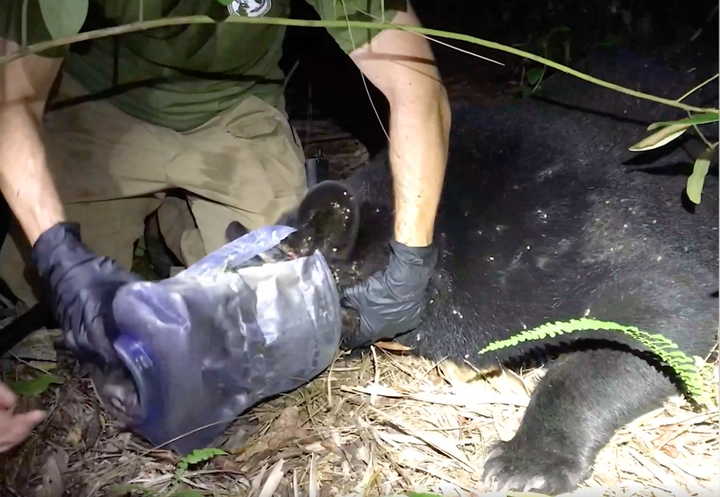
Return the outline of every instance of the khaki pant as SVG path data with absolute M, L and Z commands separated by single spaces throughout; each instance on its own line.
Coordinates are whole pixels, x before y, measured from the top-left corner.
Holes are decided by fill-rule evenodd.
M 157 209 L 160 231 L 170 249 L 187 266 L 223 245 L 226 226 L 235 219 L 250 230 L 276 222 L 282 213 L 297 206 L 306 192 L 303 149 L 283 110 L 279 110 L 251 95 L 236 108 L 217 117 L 196 129 L 182 133 L 147 123 L 126 115 L 106 101 L 96 100 L 69 105 L 47 113 L 43 124 L 48 161 L 69 220 L 80 222 L 83 241 L 96 252 L 115 259 L 127 269 L 131 268 L 134 242 L 143 235 L 145 218 Z M 13 224 L 0 252 L 0 274 L 16 295 L 28 305 L 36 304 L 37 296 L 32 289 L 35 273 L 28 261 L 28 244 L 17 225 Z M 55 103 L 86 94 L 83 88 L 65 74 Z M 182 187 L 188 194 L 188 201 L 164 195 L 163 190 Z

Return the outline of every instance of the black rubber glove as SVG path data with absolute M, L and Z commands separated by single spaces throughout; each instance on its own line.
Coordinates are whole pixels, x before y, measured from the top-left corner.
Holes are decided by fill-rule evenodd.
M 102 368 L 120 362 L 112 346 L 112 341 L 117 332 L 112 311 L 113 298 L 120 287 L 128 282 L 137 281 L 141 278 L 124 269 L 114 260 L 94 254 L 81 240 L 80 227 L 77 223 L 61 222 L 42 233 L 34 245 L 32 251 L 32 261 L 47 288 L 51 310 L 62 330 L 67 345 L 79 361 L 87 361 Z
M 368 345 L 378 340 L 391 338 L 416 328 L 424 311 L 424 294 L 435 267 L 437 259 L 437 251 L 434 246 L 424 247 L 410 247 L 393 240 L 390 244 L 392 249 L 387 267 L 355 285 L 344 290 L 343 305 L 353 309 L 359 314 L 360 322 L 359 330 L 350 336 L 345 337 L 341 346 L 345 348 L 354 348 Z

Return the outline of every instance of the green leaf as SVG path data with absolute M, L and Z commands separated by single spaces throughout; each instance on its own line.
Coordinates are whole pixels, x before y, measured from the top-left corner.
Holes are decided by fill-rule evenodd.
M 649 125 L 647 129 L 649 131 L 662 127 L 678 124 L 699 125 L 720 121 L 720 115 L 716 113 L 703 113 L 701 114 L 696 114 L 687 118 L 675 121 L 656 122 Z
M 526 330 L 504 340 L 499 340 L 491 343 L 477 353 L 480 355 L 504 348 L 511 347 L 520 342 L 540 340 L 550 331 L 559 335 L 586 330 L 609 330 L 621 332 L 645 346 L 673 369 L 683 381 L 692 400 L 698 403 L 703 402 L 706 397 L 703 390 L 703 380 L 696 362 L 681 351 L 665 352 L 667 348 L 678 348 L 676 344 L 662 335 L 649 333 L 632 326 L 627 326 L 616 323 L 600 321 L 588 318 L 581 318 L 563 322 L 547 323 L 531 330 Z
M 215 448 L 208 448 L 204 449 L 197 449 L 183 458 L 182 460 L 187 462 L 189 464 L 194 464 L 205 461 L 209 460 L 218 455 L 227 455 L 227 452 L 221 449 Z
M 690 126 L 690 124 L 673 124 L 663 128 L 629 148 L 629 150 L 635 152 L 652 150 L 660 147 L 672 141 L 685 133 Z
M 63 380 L 57 376 L 52 374 L 44 374 L 32 380 L 14 382 L 10 383 L 10 387 L 17 395 L 26 396 L 36 396 L 41 394 L 46 391 L 51 384 L 62 384 Z
M 708 149 L 695 161 L 693 172 L 687 179 L 686 191 L 689 199 L 695 204 L 699 204 L 701 200 L 702 190 L 704 185 L 704 181 L 709 169 L 710 163 L 710 158 L 713 151 L 714 150 Z
M 217 0 L 219 3 L 226 6 L 232 3 L 233 0 Z
M 540 80 L 543 74 L 543 68 L 533 68 L 528 70 L 526 74 L 526 78 L 529 84 L 533 85 L 537 84 Z
M 227 452 L 221 449 L 215 448 L 207 448 L 203 449 L 197 449 L 195 450 L 178 461 L 174 477 L 177 482 L 183 476 L 189 465 L 195 464 L 209 460 L 219 455 L 227 455 Z
M 86 18 L 88 10 L 89 0 L 39 0 L 40 7 L 43 19 L 53 39 L 57 39 L 77 34 L 80 30 Z

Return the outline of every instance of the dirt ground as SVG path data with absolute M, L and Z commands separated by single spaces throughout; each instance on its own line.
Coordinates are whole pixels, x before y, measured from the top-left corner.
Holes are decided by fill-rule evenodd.
M 482 495 L 485 490 L 479 474 L 487 449 L 494 440 L 511 438 L 542 370 L 526 371 L 520 376 L 508 371 L 492 379 L 478 379 L 467 365 L 433 364 L 387 348 L 374 347 L 371 354 L 355 358 L 339 357 L 329 370 L 305 387 L 255 407 L 238 419 L 216 445 L 228 453 L 191 466 L 182 474 L 176 473 L 179 458 L 172 452 L 156 448 L 121 428 L 102 408 L 89 381 L 67 353 L 52 346 L 60 338 L 56 329 L 37 332 L 0 360 L 5 381 L 23 380 L 50 371 L 57 382 L 22 397 L 21 410 L 43 406 L 50 414 L 23 445 L 0 457 L 0 495 L 30 497 L 154 495 L 271 496 L 390 495 L 414 490 L 452 495 Z M 560 25 L 570 26 L 570 32 L 560 32 L 550 46 L 551 59 L 571 53 L 570 63 L 601 43 L 654 44 L 660 36 L 677 40 L 666 52 L 670 61 L 693 41 L 717 36 L 717 12 L 706 22 L 716 4 L 701 1 L 689 9 L 659 15 L 650 2 L 584 2 L 585 16 L 578 15 L 576 2 L 502 2 L 473 3 L 420 1 L 417 8 L 426 25 L 473 34 L 540 53 L 548 33 Z M 707 365 L 707 386 L 711 401 L 696 413 L 679 397 L 671 399 L 664 407 L 623 428 L 600 454 L 592 476 L 577 495 L 720 495 L 718 419 L 718 364 Z M 331 177 L 340 178 L 362 165 L 384 145 L 380 127 L 366 99 L 341 115 L 327 111 L 344 95 L 365 91 L 358 78 L 339 86 L 323 62 L 324 55 L 302 59 L 293 72 L 287 89 L 288 111 L 310 157 L 320 149 L 331 163 Z M 533 66 L 516 57 L 464 44 L 460 47 L 505 63 L 504 67 L 440 46 L 436 54 L 452 101 L 494 105 L 523 96 L 524 76 Z M 303 43 L 288 33 L 295 47 L 282 63 L 288 74 Z M 382 99 L 371 87 L 371 94 L 384 116 Z

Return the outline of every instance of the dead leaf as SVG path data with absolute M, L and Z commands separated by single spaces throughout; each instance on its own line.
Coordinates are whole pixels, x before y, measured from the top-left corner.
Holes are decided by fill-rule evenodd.
M 220 470 L 227 471 L 240 472 L 240 469 L 233 459 L 231 457 L 219 455 L 213 458 L 210 462 L 211 466 Z
M 71 446 L 75 447 L 81 444 L 82 440 L 82 430 L 80 426 L 74 425 L 68 432 L 66 438 L 66 442 Z
M 441 375 L 450 385 L 454 385 L 458 382 L 465 383 L 470 383 L 479 378 L 479 375 L 477 371 L 467 365 L 459 365 L 453 361 L 447 360 L 438 365 L 438 369 Z
M 244 427 L 240 426 L 236 430 L 221 447 L 224 450 L 232 454 L 240 451 L 247 443 L 252 436 L 252 432 Z
M 270 497 L 275 494 L 275 490 L 276 490 L 282 478 L 284 473 L 283 468 L 285 461 L 284 459 L 280 459 L 273 467 L 260 493 L 259 497 Z
M 405 352 L 412 351 L 413 348 L 402 344 L 398 342 L 390 341 L 379 341 L 374 344 L 379 349 L 395 352 Z
M 20 358 L 30 361 L 40 361 L 53 363 L 57 361 L 57 353 L 54 345 L 56 341 L 62 339 L 62 334 L 60 330 L 56 329 L 42 329 L 34 332 L 17 344 L 12 350 L 13 354 Z
M 67 453 L 62 449 L 58 449 L 49 456 L 42 468 L 41 483 L 37 488 L 36 493 L 36 497 L 61 497 L 65 491 L 63 479 L 63 474 L 66 470 L 69 457 Z
M 678 450 L 673 446 L 669 445 L 665 445 L 659 450 L 672 458 L 677 458 L 679 454 Z
M 93 448 L 97 442 L 102 431 L 102 423 L 101 423 L 99 410 L 95 409 L 92 409 L 84 428 L 84 439 L 87 448 Z
M 499 393 L 519 395 L 530 397 L 530 390 L 523 379 L 518 374 L 504 366 L 500 365 L 500 374 L 488 379 L 488 381 Z

